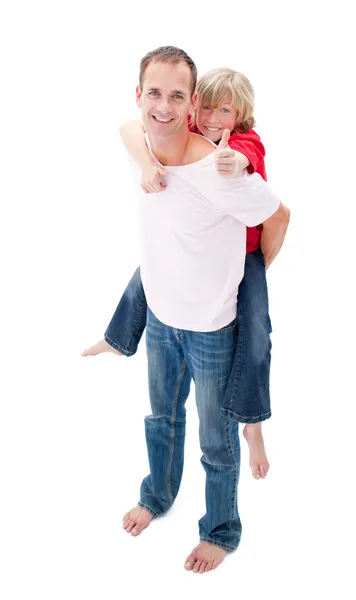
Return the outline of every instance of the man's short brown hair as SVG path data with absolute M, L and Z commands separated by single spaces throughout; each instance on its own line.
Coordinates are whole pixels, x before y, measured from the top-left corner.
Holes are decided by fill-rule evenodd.
M 152 62 L 164 62 L 173 64 L 177 64 L 181 62 L 186 62 L 191 71 L 191 97 L 194 94 L 197 81 L 197 69 L 194 62 L 182 49 L 171 46 L 164 46 L 150 52 L 143 57 L 140 64 L 139 84 L 142 91 L 144 73 L 148 65 Z

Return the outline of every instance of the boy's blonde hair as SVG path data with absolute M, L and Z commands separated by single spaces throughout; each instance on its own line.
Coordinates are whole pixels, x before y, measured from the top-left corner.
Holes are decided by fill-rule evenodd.
M 198 94 L 197 104 L 191 116 L 192 124 L 196 126 L 196 117 L 197 109 L 203 104 L 215 108 L 227 98 L 231 99 L 231 105 L 237 112 L 237 116 L 235 124 L 234 131 L 241 132 L 249 131 L 255 124 L 255 120 L 253 115 L 254 109 L 254 91 L 252 86 L 248 79 L 241 73 L 228 68 L 220 68 L 209 71 L 199 78 L 196 90 Z

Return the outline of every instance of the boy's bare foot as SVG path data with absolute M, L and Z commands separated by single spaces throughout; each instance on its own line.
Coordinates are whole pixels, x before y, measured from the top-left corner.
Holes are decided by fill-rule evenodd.
M 243 431 L 244 436 L 247 441 L 250 452 L 250 465 L 253 477 L 256 479 L 265 478 L 269 469 L 269 465 L 265 450 L 261 424 L 261 422 L 254 424 L 246 424 L 246 425 Z
M 186 560 L 185 565 L 185 569 L 192 570 L 196 573 L 203 573 L 214 569 L 222 562 L 226 555 L 227 551 L 215 545 L 205 542 L 201 542 L 191 553 Z
M 149 524 L 153 517 L 151 513 L 145 509 L 139 506 L 137 506 L 127 513 L 125 515 L 123 519 L 123 528 L 129 533 L 135 536 L 139 535 Z
M 82 354 L 82 356 L 86 357 L 87 356 L 95 356 L 101 353 L 107 352 L 111 352 L 118 355 L 122 356 L 122 354 L 108 343 L 104 338 L 97 343 L 91 347 L 85 350 Z

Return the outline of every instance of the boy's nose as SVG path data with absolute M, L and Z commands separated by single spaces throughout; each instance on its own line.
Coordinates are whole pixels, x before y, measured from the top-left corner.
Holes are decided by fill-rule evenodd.
M 213 124 L 218 122 L 219 120 L 219 114 L 214 111 L 212 111 L 209 116 L 207 120 L 209 122 Z

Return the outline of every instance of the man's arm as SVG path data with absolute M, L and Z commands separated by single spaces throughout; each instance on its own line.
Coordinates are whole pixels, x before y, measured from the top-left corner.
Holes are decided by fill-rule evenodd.
M 270 217 L 262 223 L 263 227 L 261 237 L 261 249 L 264 256 L 266 268 L 267 269 L 278 254 L 283 244 L 290 220 L 290 212 L 288 208 L 281 203 L 277 211 Z
M 134 160 L 142 170 L 141 185 L 142 189 L 147 193 L 152 193 L 162 191 L 166 186 L 160 178 L 165 174 L 165 170 L 160 168 L 149 153 L 144 136 L 145 130 L 142 122 L 136 120 L 125 122 L 120 128 L 120 133 L 124 146 L 128 153 Z

